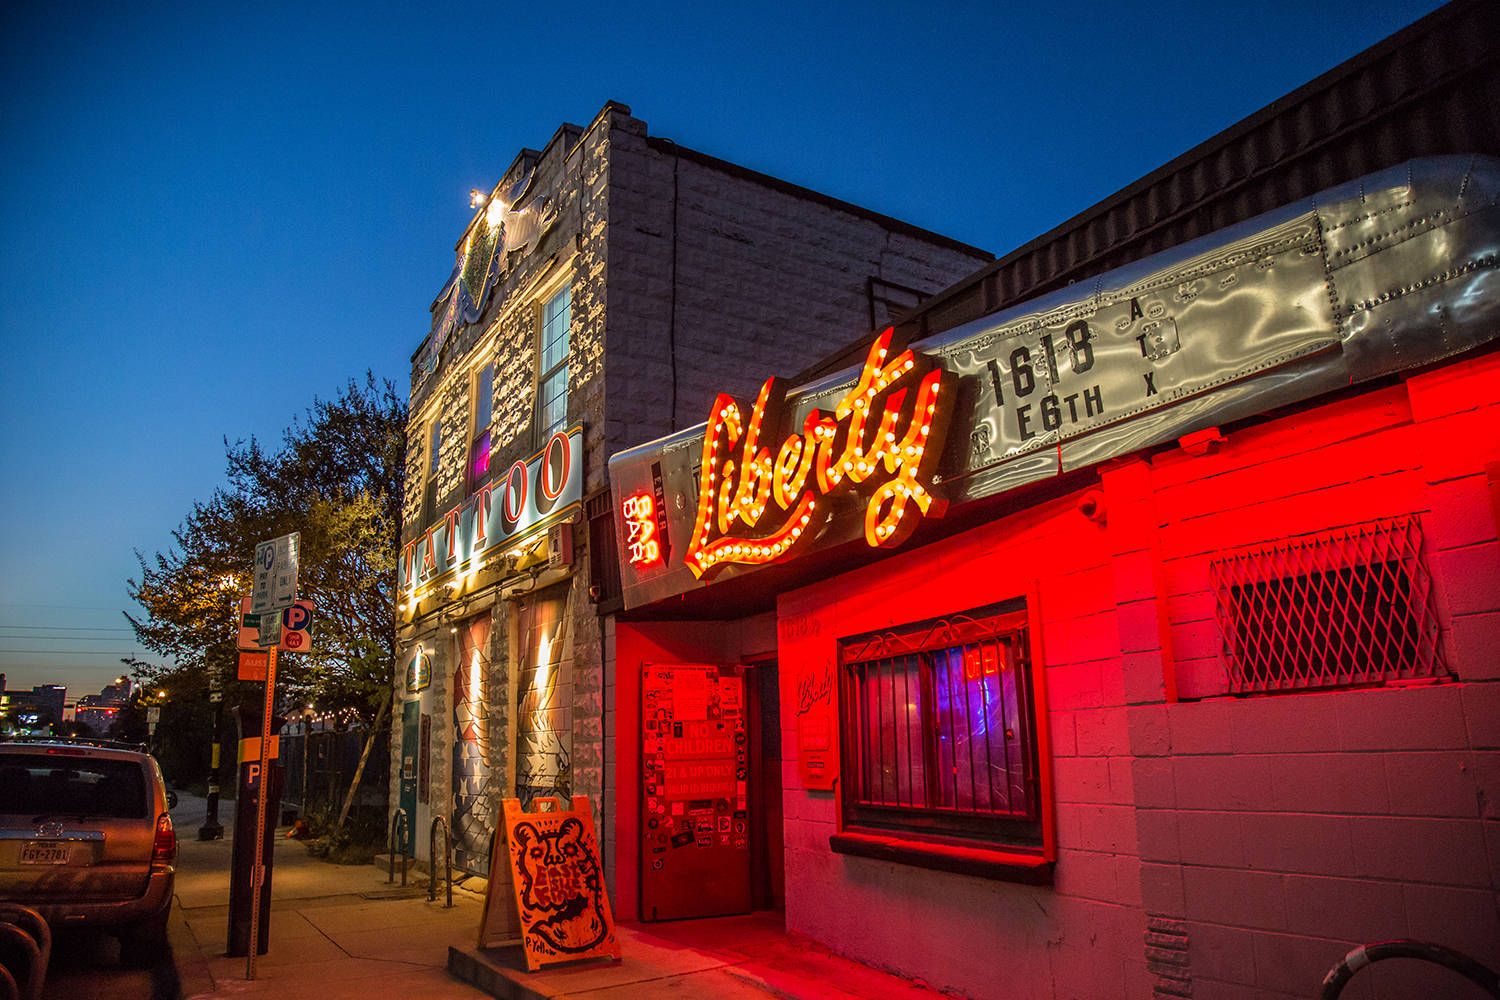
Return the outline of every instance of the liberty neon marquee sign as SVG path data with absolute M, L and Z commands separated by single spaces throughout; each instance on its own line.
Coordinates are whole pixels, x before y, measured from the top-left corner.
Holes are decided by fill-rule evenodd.
M 848 492 L 864 500 L 864 538 L 871 547 L 890 548 L 905 542 L 923 516 L 942 516 L 947 501 L 934 494 L 933 478 L 952 407 L 955 376 L 909 349 L 890 358 L 893 329 L 887 328 L 872 345 L 854 387 L 828 412 L 815 408 L 804 417 L 800 432 L 789 433 L 773 453 L 761 440 L 792 424 L 784 379 L 767 379 L 746 421 L 733 397 L 720 393 L 713 406 L 703 444 L 697 512 L 684 563 L 697 578 L 706 579 L 731 564 L 759 566 L 793 556 L 815 538 L 834 510 L 833 498 Z

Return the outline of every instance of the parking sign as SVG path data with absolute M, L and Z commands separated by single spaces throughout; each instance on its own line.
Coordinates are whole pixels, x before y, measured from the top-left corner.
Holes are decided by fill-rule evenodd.
M 257 544 L 253 572 L 252 612 L 258 614 L 291 606 L 296 599 L 300 535 L 297 531 Z

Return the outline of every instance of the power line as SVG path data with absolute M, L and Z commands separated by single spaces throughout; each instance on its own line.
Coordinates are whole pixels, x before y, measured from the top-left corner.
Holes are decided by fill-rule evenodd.
M 128 627 L 84 627 L 33 625 L 14 625 L 0 623 L 0 629 L 16 629 L 21 628 L 35 630 L 62 631 L 94 631 L 133 632 L 134 630 Z

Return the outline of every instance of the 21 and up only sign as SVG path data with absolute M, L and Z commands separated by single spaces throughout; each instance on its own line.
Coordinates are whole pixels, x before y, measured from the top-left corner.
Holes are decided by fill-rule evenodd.
M 314 606 L 312 600 L 298 599 L 290 607 L 266 613 L 269 617 L 279 615 L 281 630 L 280 640 L 276 647 L 279 651 L 306 652 L 311 648 L 310 628 L 314 617 Z M 252 598 L 246 597 L 241 601 L 237 648 L 244 650 L 261 649 L 258 639 L 262 616 L 252 612 Z

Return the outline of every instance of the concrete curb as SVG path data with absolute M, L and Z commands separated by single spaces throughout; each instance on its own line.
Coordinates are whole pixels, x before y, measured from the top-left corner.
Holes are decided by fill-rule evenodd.
M 157 995 L 170 997 L 174 1000 L 188 1000 L 215 996 L 216 988 L 208 964 L 189 928 L 179 900 L 175 896 L 168 921 L 168 934 L 172 965 L 175 970 L 175 990 L 170 991 L 158 989 Z
M 500 1000 L 554 1000 L 562 995 L 538 990 L 520 980 L 519 973 L 513 973 L 489 961 L 477 949 L 449 946 L 448 969 L 450 974 Z

